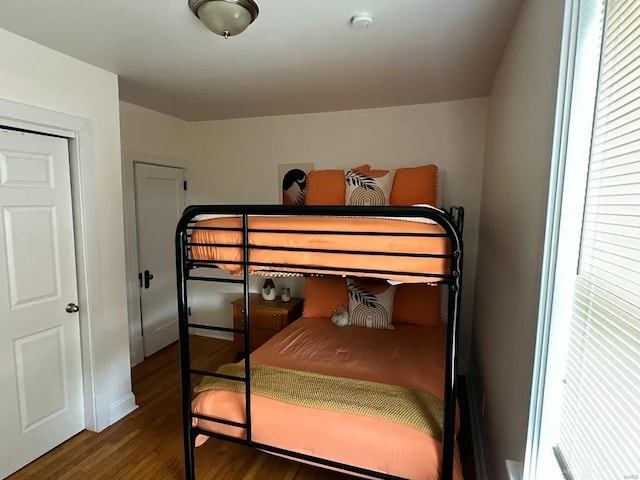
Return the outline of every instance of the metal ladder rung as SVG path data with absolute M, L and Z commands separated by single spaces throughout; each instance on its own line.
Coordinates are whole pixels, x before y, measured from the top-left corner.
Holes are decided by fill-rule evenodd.
M 186 324 L 190 328 L 195 328 L 207 330 L 224 332 L 229 333 L 235 333 L 244 334 L 244 329 L 240 329 L 225 327 L 220 327 L 208 325 L 191 323 Z
M 247 424 L 232 421 L 216 417 L 212 417 L 204 415 L 192 413 L 191 416 L 194 418 L 205 420 L 237 427 L 246 429 L 248 428 Z
M 247 380 L 245 377 L 241 377 L 212 372 L 194 369 L 190 369 L 189 371 L 191 374 L 195 374 L 219 378 L 236 381 L 245 382 L 246 384 Z

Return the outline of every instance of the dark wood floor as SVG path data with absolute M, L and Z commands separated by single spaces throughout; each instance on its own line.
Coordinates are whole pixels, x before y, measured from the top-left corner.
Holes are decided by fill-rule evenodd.
M 180 392 L 177 343 L 154 355 L 132 369 L 133 387 L 139 409 L 99 434 L 84 431 L 11 476 L 8 480 L 87 480 L 106 479 L 167 480 L 184 478 L 180 410 Z M 203 446 L 196 449 L 196 468 L 198 480 L 224 479 L 333 480 L 346 480 L 352 477 L 297 463 L 262 453 L 250 448 L 210 438 Z M 200 337 L 192 337 L 192 367 L 198 369 L 208 369 L 233 360 L 232 343 Z M 474 480 L 471 446 L 463 417 L 460 445 L 466 480 Z

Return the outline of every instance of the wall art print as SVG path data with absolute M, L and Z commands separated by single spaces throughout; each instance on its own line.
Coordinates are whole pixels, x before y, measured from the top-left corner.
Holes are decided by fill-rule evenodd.
M 303 163 L 299 164 L 278 164 L 278 173 L 279 183 L 282 194 L 282 205 L 304 205 L 306 196 L 307 186 L 307 173 L 315 168 L 313 163 Z

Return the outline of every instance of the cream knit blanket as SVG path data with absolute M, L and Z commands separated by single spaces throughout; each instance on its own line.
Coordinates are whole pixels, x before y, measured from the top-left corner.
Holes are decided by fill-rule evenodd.
M 443 422 L 443 401 L 431 395 L 402 387 L 361 380 L 342 378 L 257 364 L 251 366 L 251 390 L 252 394 L 296 405 L 371 417 L 405 425 L 428 434 L 438 440 L 442 440 Z M 229 380 L 212 377 L 206 377 L 194 390 L 198 392 L 215 389 L 244 393 L 245 387 L 243 382 Z M 244 377 L 244 362 L 223 365 L 216 371 L 223 374 Z

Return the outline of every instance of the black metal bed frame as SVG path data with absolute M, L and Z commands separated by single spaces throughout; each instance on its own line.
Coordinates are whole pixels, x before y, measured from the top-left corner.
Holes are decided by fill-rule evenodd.
M 456 367 L 461 300 L 464 208 L 452 207 L 448 211 L 427 206 L 421 207 L 286 206 L 282 205 L 197 205 L 186 208 L 178 224 L 175 237 L 179 320 L 183 435 L 185 459 L 185 479 L 195 480 L 194 448 L 196 435 L 201 434 L 245 445 L 295 459 L 374 478 L 401 480 L 396 476 L 259 443 L 252 440 L 250 362 L 250 355 L 245 355 L 244 378 L 190 368 L 189 327 L 244 335 L 244 350 L 249 353 L 250 337 L 249 266 L 269 267 L 273 272 L 284 267 L 295 267 L 307 274 L 321 274 L 345 268 L 340 266 L 314 266 L 291 263 L 283 264 L 253 263 L 250 258 L 250 250 L 257 248 L 271 250 L 290 250 L 294 259 L 296 251 L 309 251 L 330 253 L 379 255 L 383 265 L 385 256 L 448 258 L 450 266 L 448 274 L 424 272 L 419 273 L 372 269 L 353 269 L 348 271 L 355 276 L 366 276 L 370 274 L 395 274 L 428 277 L 431 283 L 448 284 L 448 314 L 444 398 L 444 420 L 441 480 L 451 480 L 454 461 L 455 423 L 457 390 Z M 382 235 L 387 236 L 448 237 L 451 245 L 450 254 L 429 254 L 374 252 L 354 250 L 308 249 L 250 245 L 249 238 L 253 232 L 282 234 L 319 233 L 330 235 Z M 277 229 L 251 229 L 248 217 L 272 215 L 371 217 L 419 217 L 432 220 L 439 224 L 446 233 L 358 232 L 341 232 Z M 244 327 L 240 329 L 190 323 L 187 289 L 188 281 L 198 281 L 243 284 Z M 245 386 L 246 424 L 219 418 L 192 413 L 192 375 L 210 376 L 243 382 Z M 193 246 L 239 247 L 243 249 L 243 260 L 239 262 L 211 260 L 193 260 L 188 251 Z M 191 241 L 191 234 L 195 229 L 236 231 L 242 233 L 242 244 L 196 244 Z M 242 228 L 206 227 L 196 226 L 195 217 L 208 214 L 237 215 L 242 219 Z M 193 270 L 202 267 L 214 268 L 223 263 L 241 264 L 243 269 L 243 278 L 221 278 L 193 275 Z M 196 418 L 245 429 L 247 438 L 237 438 L 194 427 L 192 422 Z

